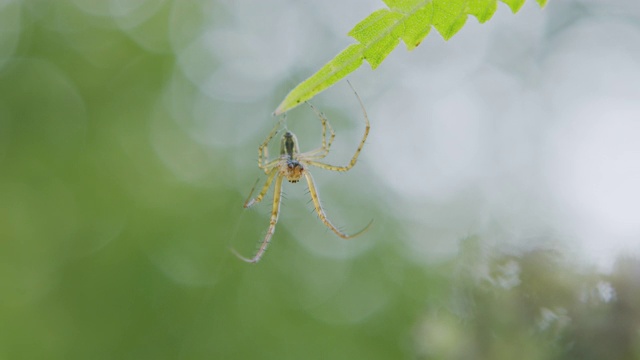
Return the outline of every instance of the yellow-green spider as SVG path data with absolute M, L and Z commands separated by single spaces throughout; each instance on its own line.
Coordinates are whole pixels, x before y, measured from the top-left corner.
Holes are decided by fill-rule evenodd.
M 272 160 L 268 160 L 268 145 L 278 132 L 281 122 L 278 122 L 262 144 L 258 148 L 258 165 L 266 174 L 267 178 L 260 192 L 255 198 L 251 198 L 252 190 L 243 207 L 248 208 L 262 201 L 275 179 L 273 202 L 269 227 L 266 234 L 255 255 L 251 258 L 242 257 L 235 249 L 231 249 L 240 259 L 250 263 L 257 263 L 264 254 L 275 231 L 280 211 L 283 179 L 285 178 L 291 183 L 297 183 L 303 176 L 307 183 L 310 195 L 316 211 L 321 221 L 338 236 L 344 239 L 349 239 L 362 234 L 369 228 L 372 222 L 355 234 L 350 235 L 341 231 L 328 219 L 320 201 L 317 189 L 309 168 L 313 166 L 332 171 L 345 172 L 351 169 L 355 164 L 367 138 L 370 128 L 369 120 L 363 104 L 358 94 L 353 90 L 359 102 L 364 116 L 365 124 L 364 134 L 350 162 L 345 166 L 336 166 L 317 161 L 327 156 L 335 136 L 334 131 L 325 116 L 312 105 L 309 105 L 322 122 L 322 146 L 316 149 L 301 154 L 296 136 L 291 131 L 286 131 L 281 139 L 280 156 Z M 327 142 L 327 129 L 329 129 L 330 136 Z

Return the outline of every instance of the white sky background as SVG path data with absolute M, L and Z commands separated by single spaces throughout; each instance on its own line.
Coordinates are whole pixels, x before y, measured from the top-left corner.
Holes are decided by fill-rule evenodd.
M 414 52 L 407 52 L 401 44 L 375 72 L 366 64 L 349 77 L 364 100 L 372 123 L 371 137 L 363 152 L 360 176 L 378 188 L 378 199 L 406 224 L 407 255 L 419 261 L 445 259 L 456 252 L 459 239 L 477 233 L 489 244 L 507 246 L 557 246 L 608 269 L 618 254 L 637 254 L 640 249 L 640 18 L 640 3 L 633 0 L 583 1 L 553 0 L 542 10 L 531 0 L 515 16 L 502 2 L 493 18 L 481 26 L 472 16 L 462 30 L 446 43 L 434 29 Z M 346 32 L 373 10 L 383 7 L 382 1 L 322 1 L 222 1 L 216 5 L 189 9 L 187 5 L 174 6 L 173 46 L 180 60 L 176 84 L 186 79 L 201 91 L 192 104 L 179 104 L 174 117 L 193 119 L 185 126 L 196 141 L 220 147 L 242 146 L 238 162 L 255 158 L 255 147 L 274 121 L 268 116 L 285 94 L 282 84 L 288 89 L 313 72 L 351 42 Z M 314 103 L 349 110 L 354 117 L 352 131 L 338 130 L 338 135 L 347 133 L 356 144 L 359 136 L 360 109 L 343 82 L 320 95 Z M 186 21 L 192 12 L 200 14 L 203 21 Z M 233 184 L 243 193 L 251 181 Z M 349 153 L 349 142 L 335 145 Z M 265 118 L 264 126 L 254 126 L 259 118 Z M 340 200 L 326 195 L 334 205 Z M 258 170 L 245 172 L 252 178 Z M 212 126 L 212 115 L 220 120 Z

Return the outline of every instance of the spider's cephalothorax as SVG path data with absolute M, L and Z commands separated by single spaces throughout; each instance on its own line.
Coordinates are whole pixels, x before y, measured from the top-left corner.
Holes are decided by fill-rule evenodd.
M 282 138 L 281 145 L 280 156 L 283 161 L 281 164 L 279 169 L 281 176 L 285 176 L 290 183 L 297 183 L 303 175 L 305 170 L 303 165 L 297 160 L 299 154 L 299 150 L 296 136 L 291 132 L 287 131 Z
M 353 235 L 349 235 L 341 231 L 332 224 L 327 217 L 320 201 L 317 189 L 312 176 L 308 170 L 311 165 L 328 170 L 343 172 L 350 170 L 355 164 L 366 140 L 370 127 L 369 120 L 359 95 L 354 91 L 363 112 L 365 123 L 365 129 L 364 134 L 349 164 L 342 166 L 335 166 L 318 161 L 327 156 L 335 136 L 334 132 L 326 117 L 313 106 L 308 104 L 320 119 L 322 126 L 322 147 L 301 154 L 296 137 L 292 132 L 286 131 L 282 138 L 279 157 L 268 161 L 268 144 L 278 131 L 284 118 L 275 126 L 266 139 L 258 148 L 258 165 L 267 175 L 267 179 L 259 194 L 255 198 L 251 198 L 252 191 L 244 205 L 245 209 L 259 202 L 263 199 L 275 179 L 273 202 L 269 228 L 256 254 L 251 258 L 246 258 L 240 255 L 232 249 L 240 259 L 252 263 L 258 262 L 264 253 L 274 233 L 280 210 L 283 178 L 292 183 L 297 183 L 302 177 L 306 179 L 310 195 L 316 211 L 321 221 L 338 236 L 345 239 L 349 239 L 358 236 L 367 230 L 371 224 L 371 222 L 364 228 Z M 329 128 L 330 136 L 327 142 L 327 128 Z

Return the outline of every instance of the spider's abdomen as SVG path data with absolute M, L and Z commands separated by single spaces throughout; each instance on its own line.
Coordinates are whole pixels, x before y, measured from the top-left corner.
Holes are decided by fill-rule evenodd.
M 298 182 L 303 175 L 305 170 L 303 166 L 299 161 L 295 160 L 288 160 L 283 162 L 280 168 L 281 174 L 286 177 L 289 182 L 294 183 Z

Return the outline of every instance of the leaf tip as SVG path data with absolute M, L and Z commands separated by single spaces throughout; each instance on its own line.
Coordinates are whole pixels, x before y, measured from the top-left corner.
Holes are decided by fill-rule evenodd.
M 286 111 L 285 108 L 285 101 L 284 101 L 280 103 L 273 113 L 273 116 L 278 116 L 282 114 Z
M 301 100 L 299 99 L 293 102 L 289 101 L 288 102 L 286 98 L 283 102 L 281 102 L 273 113 L 274 116 L 278 116 L 283 114 L 289 110 L 293 108 L 298 106 L 301 102 Z
M 524 4 L 525 2 L 525 0 L 500 0 L 504 3 L 508 5 L 508 6 L 511 10 L 513 14 L 517 13 Z
M 407 49 L 410 51 L 416 48 L 420 45 L 422 41 L 417 41 L 416 43 L 411 46 L 407 46 Z
M 546 6 L 547 2 L 547 0 L 536 0 L 540 7 L 543 8 Z

